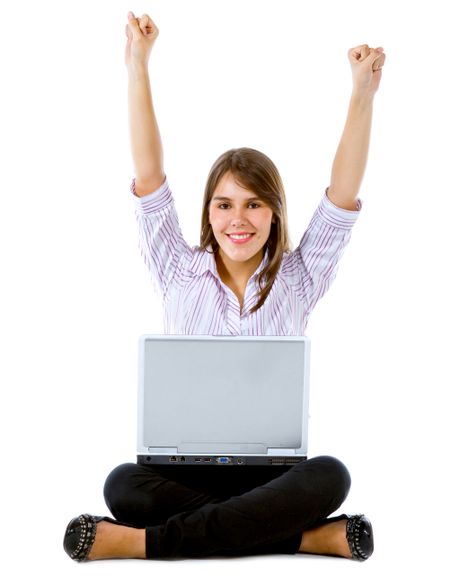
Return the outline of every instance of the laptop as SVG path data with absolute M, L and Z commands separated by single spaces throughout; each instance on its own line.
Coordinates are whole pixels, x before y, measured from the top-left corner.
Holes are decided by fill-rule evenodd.
M 138 442 L 137 461 L 141 464 L 190 465 L 292 465 L 307 459 L 310 340 L 304 336 L 230 336 L 192 335 L 147 335 L 139 337 L 138 412 Z

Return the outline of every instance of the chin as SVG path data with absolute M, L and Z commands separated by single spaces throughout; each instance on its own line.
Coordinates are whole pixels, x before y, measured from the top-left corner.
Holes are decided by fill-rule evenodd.
M 241 262 L 245 262 L 250 260 L 260 253 L 260 250 L 257 250 L 257 251 L 249 253 L 235 253 L 231 255 L 227 254 L 228 257 L 234 261 Z

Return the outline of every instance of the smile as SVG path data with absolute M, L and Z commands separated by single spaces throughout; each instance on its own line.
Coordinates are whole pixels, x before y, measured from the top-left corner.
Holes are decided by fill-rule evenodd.
M 239 235 L 233 234 L 227 234 L 227 237 L 233 241 L 233 243 L 245 243 L 249 241 L 252 238 L 254 234 L 243 234 Z

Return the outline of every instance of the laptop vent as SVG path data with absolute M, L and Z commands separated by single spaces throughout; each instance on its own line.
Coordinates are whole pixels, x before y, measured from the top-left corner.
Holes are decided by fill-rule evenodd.
M 300 460 L 298 458 L 294 457 L 272 457 L 274 458 L 269 458 L 269 464 L 274 465 L 292 464 L 296 464 Z

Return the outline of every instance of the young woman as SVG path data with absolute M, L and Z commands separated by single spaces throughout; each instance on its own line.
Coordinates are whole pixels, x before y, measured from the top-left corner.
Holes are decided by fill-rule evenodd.
M 333 166 L 331 180 L 298 247 L 290 252 L 285 196 L 280 175 L 271 160 L 261 152 L 247 147 L 228 150 L 214 163 L 207 180 L 203 204 L 200 246 L 189 247 L 180 231 L 173 199 L 163 167 L 163 154 L 161 140 L 153 108 L 147 62 L 159 30 L 147 14 L 137 18 L 128 13 L 126 59 L 129 76 L 129 104 L 131 141 L 136 177 L 130 186 L 135 199 L 141 252 L 163 301 L 165 334 L 303 335 L 312 309 L 331 284 L 363 202 L 357 198 L 367 159 L 374 93 L 378 90 L 385 57 L 382 49 L 361 45 L 348 51 L 353 77 L 353 89 L 346 123 Z M 142 558 L 232 556 L 277 553 L 306 553 L 335 555 L 364 561 L 374 551 L 371 522 L 363 515 L 328 517 L 344 502 L 351 484 L 347 468 L 334 457 L 319 456 L 289 467 L 156 466 L 126 463 L 111 471 L 103 488 L 107 505 L 116 519 L 83 514 L 69 522 L 64 539 L 64 550 L 76 561 L 106 558 Z

